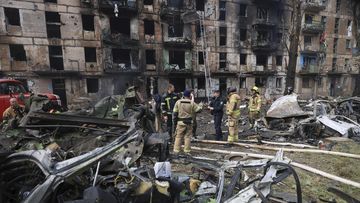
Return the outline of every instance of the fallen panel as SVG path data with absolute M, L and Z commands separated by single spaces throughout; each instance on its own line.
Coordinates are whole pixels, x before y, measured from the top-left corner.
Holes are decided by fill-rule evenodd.
M 360 127 L 359 127 L 356 125 L 339 120 L 335 118 L 332 118 L 328 116 L 320 116 L 316 118 L 319 120 L 317 121 L 319 121 L 324 125 L 338 132 L 342 135 L 346 137 L 350 136 L 349 135 L 349 130 L 353 130 L 356 132 L 360 133 Z

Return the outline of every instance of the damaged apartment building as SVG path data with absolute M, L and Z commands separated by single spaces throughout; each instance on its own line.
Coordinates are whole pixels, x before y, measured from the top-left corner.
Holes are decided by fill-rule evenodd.
M 288 53 L 286 47 L 289 18 L 291 10 L 286 0 L 239 0 L 235 1 L 217 0 L 30 0 L 1 0 L 0 11 L 0 43 L 0 70 L 3 77 L 10 77 L 24 81 L 33 92 L 52 92 L 59 95 L 65 104 L 72 104 L 80 97 L 88 97 L 95 100 L 110 94 L 123 94 L 127 87 L 136 84 L 145 95 L 165 92 L 168 83 L 173 83 L 178 91 L 188 88 L 194 89 L 198 97 L 204 97 L 212 89 L 220 89 L 224 94 L 228 86 L 236 86 L 242 95 L 249 94 L 249 89 L 254 85 L 259 87 L 268 100 L 279 96 L 284 92 Z M 351 51 L 352 39 L 348 32 L 352 17 L 347 12 L 347 0 L 326 1 L 320 0 L 307 0 L 304 4 L 303 26 L 296 78 L 296 91 L 306 96 L 348 94 L 352 88 L 354 73 L 359 70 L 351 70 Z M 339 87 L 346 84 L 347 91 L 340 91 Z M 312 86 L 317 84 L 316 93 Z
M 296 91 L 305 98 L 314 98 L 317 96 L 330 96 L 334 97 L 341 96 L 351 96 L 355 87 L 356 79 L 359 75 L 359 71 L 358 67 L 353 66 L 352 51 L 356 44 L 352 33 L 353 25 L 352 4 L 350 0 L 307 0 L 302 12 L 303 18 L 300 42 L 298 62 L 296 82 Z

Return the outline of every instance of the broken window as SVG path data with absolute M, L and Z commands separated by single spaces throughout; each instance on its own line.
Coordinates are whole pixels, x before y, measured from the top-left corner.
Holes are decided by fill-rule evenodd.
M 240 29 L 240 41 L 246 41 L 247 35 L 247 29 Z
M 247 5 L 245 4 L 240 4 L 240 14 L 239 12 L 240 17 L 247 17 Z
M 219 39 L 220 37 L 219 41 L 219 45 L 222 46 L 226 45 L 227 37 L 227 28 L 225 27 L 220 27 L 219 30 Z
M 325 25 L 327 21 L 327 17 L 326 16 L 322 16 L 321 18 L 321 22 L 324 26 Z
M 130 50 L 128 49 L 112 49 L 113 63 L 118 64 L 125 64 L 126 66 L 130 66 Z
M 206 83 L 205 77 L 199 77 L 201 78 L 197 78 L 197 81 L 198 89 L 205 89 Z
M 302 88 L 310 88 L 310 79 L 308 77 L 304 77 L 303 79 L 302 77 Z
M 94 16 L 92 15 L 82 15 L 82 22 L 83 30 L 90 31 L 94 31 Z
M 267 78 L 265 77 L 256 77 L 255 80 L 255 86 L 260 87 L 265 87 L 266 86 Z
M 282 64 L 282 62 L 283 56 L 276 56 L 276 64 L 277 66 L 281 66 Z
M 10 54 L 10 58 L 11 56 L 12 60 L 17 61 L 26 61 L 26 53 L 24 49 L 23 45 L 15 44 L 9 44 Z
M 45 12 L 46 25 L 47 33 L 47 37 L 50 38 L 61 38 L 61 33 L 60 28 L 61 24 L 60 17 L 59 13 L 55 12 Z
M 111 33 L 114 34 L 122 34 L 128 36 L 130 36 L 130 19 L 124 18 L 118 18 L 112 17 L 114 18 L 110 18 L 110 25 Z
M 6 8 L 5 6 L 4 10 L 6 23 L 10 25 L 19 26 L 21 25 L 20 20 L 19 9 L 13 8 Z
M 46 2 L 51 3 L 57 3 L 57 0 L 44 0 L 45 4 Z
M 176 64 L 178 65 L 180 69 L 184 69 L 185 67 L 185 51 L 169 51 L 169 64 Z
M 151 65 L 155 65 L 156 63 L 156 59 L 155 50 L 147 50 L 145 51 L 146 57 L 146 64 Z
M 341 6 L 341 0 L 336 0 L 336 12 L 337 14 L 340 10 Z
M 350 39 L 346 39 L 346 49 L 351 49 L 351 40 Z
M 227 53 L 219 53 L 219 70 L 226 70 L 227 68 L 227 60 L 226 62 L 227 58 L 226 60 L 227 57 Z
M 173 24 L 169 24 L 168 29 L 168 37 L 183 37 L 183 24 L 179 21 L 175 22 L 171 23 Z
M 322 78 L 320 77 L 318 78 L 317 79 L 318 87 L 321 87 L 322 85 Z
M 169 83 L 173 84 L 176 88 L 176 90 L 181 91 L 185 90 L 186 88 L 186 79 L 184 78 L 169 78 Z
M 276 78 L 276 88 L 282 88 L 282 79 L 284 78 Z
M 183 2 L 185 1 L 181 0 L 167 0 L 167 3 L 168 7 L 180 9 L 184 8 L 183 7 Z
M 204 52 L 198 52 L 198 64 L 200 65 L 204 65 Z
M 339 18 L 335 18 L 335 22 L 334 33 L 337 34 L 338 32 L 339 27 L 339 23 L 340 19 Z
M 268 42 L 270 40 L 270 36 L 268 31 L 262 30 L 258 30 L 257 33 L 257 41 L 260 42 Z
M 268 18 L 268 9 L 259 7 L 257 9 L 257 19 L 267 20 Z
M 99 83 L 98 78 L 88 78 L 86 79 L 87 89 L 87 93 L 97 93 L 99 89 Z
M 304 46 L 311 46 L 312 42 L 312 37 L 308 35 L 304 35 Z
M 266 67 L 267 65 L 268 56 L 266 55 L 256 55 L 256 65 L 258 66 L 262 66 Z
M 145 35 L 154 35 L 155 31 L 154 25 L 154 21 L 150 20 L 146 20 L 145 18 L 144 23 L 144 31 Z
M 241 89 L 245 89 L 246 87 L 246 77 L 240 77 L 240 87 Z
M 333 58 L 332 61 L 332 70 L 335 70 L 337 63 L 337 58 Z
M 50 68 L 56 70 L 64 70 L 63 58 L 62 47 L 60 46 L 50 46 L 48 47 L 49 51 L 49 54 Z
M 205 1 L 206 0 L 196 0 L 196 10 L 199 11 L 204 11 Z
M 246 62 L 247 54 L 240 54 L 240 65 L 246 65 Z
M 313 16 L 308 14 L 305 14 L 305 24 L 312 24 L 313 20 Z
M 338 38 L 334 38 L 333 49 L 333 53 L 336 53 L 337 51 Z
M 96 52 L 96 48 L 92 47 L 84 47 L 85 57 L 85 62 L 97 62 Z
M 204 26 L 202 24 L 200 27 L 200 24 L 197 24 L 196 29 L 196 37 L 199 38 L 201 37 L 203 30 Z
M 281 34 L 283 33 L 277 33 L 277 43 L 281 43 L 283 35 Z
M 219 20 L 225 20 L 226 16 L 226 1 L 224 1 L 220 0 L 219 3 Z
M 145 0 L 143 1 L 144 5 L 153 5 L 153 0 Z
M 222 95 L 226 95 L 227 93 L 226 94 L 227 86 L 227 78 L 219 78 L 219 87 L 221 94 Z
M 351 59 L 347 58 L 345 60 L 345 70 L 349 70 L 350 68 L 350 60 Z

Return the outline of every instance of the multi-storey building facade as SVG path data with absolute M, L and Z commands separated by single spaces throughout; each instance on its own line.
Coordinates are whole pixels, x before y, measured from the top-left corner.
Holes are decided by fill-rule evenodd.
M 267 99 L 280 96 L 284 90 L 286 67 L 288 61 L 286 45 L 289 19 L 291 8 L 282 0 L 239 0 L 235 1 L 223 0 L 99 0 L 33 0 L 19 1 L 1 0 L 0 9 L 0 36 L 0 69 L 3 77 L 11 77 L 27 81 L 29 88 L 36 92 L 52 92 L 60 95 L 65 103 L 71 104 L 79 97 L 89 97 L 96 100 L 106 95 L 123 93 L 127 86 L 137 84 L 144 93 L 164 93 L 168 83 L 174 83 L 179 92 L 186 88 L 193 88 L 199 97 L 206 97 L 206 85 L 211 84 L 208 90 L 219 89 L 224 92 L 228 86 L 236 86 L 244 96 L 254 84 L 259 86 Z M 331 1 L 325 5 L 304 7 L 304 23 L 299 51 L 297 82 L 296 90 L 306 97 L 313 96 L 312 84 L 319 84 L 316 94 L 320 95 L 350 93 L 352 81 L 351 71 L 337 73 L 341 64 L 350 64 L 345 67 L 351 67 L 351 53 L 346 46 L 353 41 L 346 31 L 352 16 L 345 12 L 346 0 L 339 3 Z M 348 85 L 348 92 L 337 92 L 336 88 L 340 83 Z M 322 45 L 318 42 L 326 38 L 327 47 Z M 335 54 L 333 50 L 333 39 L 337 41 Z M 208 84 L 205 75 L 210 76 Z M 337 33 L 333 32 L 337 24 Z M 322 70 L 332 70 L 327 72 L 314 70 Z
M 301 39 L 301 45 L 299 49 L 298 70 L 296 85 L 297 92 L 305 98 L 314 98 L 319 95 L 324 96 L 351 96 L 354 88 L 356 77 L 359 77 L 359 70 L 352 65 L 352 49 L 354 46 L 354 40 L 352 35 L 353 19 L 350 1 L 346 0 L 309 0 L 304 4 L 303 15 L 303 19 Z

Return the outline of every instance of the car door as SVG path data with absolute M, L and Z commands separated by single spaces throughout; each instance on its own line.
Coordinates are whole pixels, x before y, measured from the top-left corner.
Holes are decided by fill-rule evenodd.
M 10 97 L 9 95 L 7 83 L 0 83 L 0 120 L 2 120 L 2 116 L 4 111 L 8 108 L 10 104 L 9 101 Z

